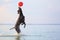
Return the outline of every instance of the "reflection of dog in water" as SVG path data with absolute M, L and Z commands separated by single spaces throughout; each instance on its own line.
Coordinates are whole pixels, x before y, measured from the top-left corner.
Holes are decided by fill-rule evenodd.
M 18 32 L 16 33 L 20 33 L 21 32 L 19 27 L 21 23 L 23 25 L 24 23 L 24 29 L 26 25 L 25 22 L 25 17 L 22 12 L 22 10 L 19 6 L 18 15 L 19 13 L 19 17 L 15 25 L 16 26 L 10 29 L 10 30 L 14 28 L 16 28 L 14 29 Z

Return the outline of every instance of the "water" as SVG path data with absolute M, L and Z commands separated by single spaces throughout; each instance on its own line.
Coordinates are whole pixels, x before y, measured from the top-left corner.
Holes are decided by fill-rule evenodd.
M 21 28 L 19 29 L 21 29 L 21 33 L 20 36 L 16 36 L 16 32 L 13 28 L 13 30 L 8 30 L 14 26 L 15 25 L 0 25 L 0 40 L 60 40 L 60 25 L 27 25 L 25 29 L 21 24 Z M 5 35 L 5 36 L 4 37 L 4 35 Z

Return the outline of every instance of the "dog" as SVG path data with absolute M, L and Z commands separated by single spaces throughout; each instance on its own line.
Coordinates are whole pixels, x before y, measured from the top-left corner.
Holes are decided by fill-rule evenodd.
M 16 26 L 10 29 L 10 30 L 14 28 L 15 28 L 16 32 L 18 33 L 22 32 L 21 31 L 19 27 L 21 23 L 22 26 L 24 23 L 24 29 L 26 25 L 25 21 L 25 17 L 22 12 L 22 10 L 19 6 L 19 10 L 17 11 L 19 15 L 18 19 L 15 25 Z

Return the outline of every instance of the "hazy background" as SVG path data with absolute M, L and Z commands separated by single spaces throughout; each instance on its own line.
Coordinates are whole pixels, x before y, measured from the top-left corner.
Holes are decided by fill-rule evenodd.
M 1 37 L 2 35 L 9 35 L 12 34 L 12 35 L 15 35 L 16 33 L 15 29 L 12 30 L 9 30 L 11 28 L 15 26 L 16 21 L 18 17 L 17 10 L 18 10 L 18 5 L 17 4 L 18 4 L 18 2 L 22 1 L 25 4 L 23 5 L 22 10 L 23 10 L 23 13 L 25 15 L 26 22 L 27 24 L 60 24 L 60 0 L 0 0 L 0 40 L 6 40 L 6 39 L 11 40 L 13 39 L 13 40 L 19 40 L 19 38 L 21 38 L 21 40 L 60 40 L 60 25 L 26 25 L 26 28 L 24 28 L 24 26 L 20 25 L 21 33 L 22 34 L 22 37 L 19 37 L 19 38 L 13 38 L 13 37 L 9 37 L 9 38 L 6 37 Z M 14 24 L 14 25 L 8 25 L 8 24 Z M 4 24 L 7 24 L 7 25 L 4 25 Z M 32 35 L 32 36 L 29 36 L 29 35 Z M 33 36 L 33 35 L 36 35 L 36 36 Z M 1 24 L 3 24 L 2 26 Z M 24 34 L 25 36 L 23 36 Z M 24 38 L 25 38 L 25 39 Z
M 17 3 L 20 1 L 22 1 L 24 4 L 22 8 L 23 12 L 24 16 L 25 15 L 27 25 L 28 24 L 60 24 L 60 0 L 0 0 L 0 23 L 4 24 L 2 23 L 7 24 L 5 23 L 9 24 L 7 23 L 11 24 L 15 24 L 16 21 L 18 17 L 17 11 L 18 7 Z

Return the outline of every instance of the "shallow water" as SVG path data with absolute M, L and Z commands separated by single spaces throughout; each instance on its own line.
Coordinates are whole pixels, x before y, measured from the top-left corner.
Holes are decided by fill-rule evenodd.
M 26 27 L 25 29 L 22 25 L 20 26 L 21 32 L 20 36 L 14 36 L 16 35 L 16 31 L 14 29 L 12 30 L 8 30 L 14 26 L 15 25 L 0 25 L 0 40 L 60 40 L 60 25 L 26 25 Z M 4 35 L 5 35 L 5 36 L 4 37 Z

